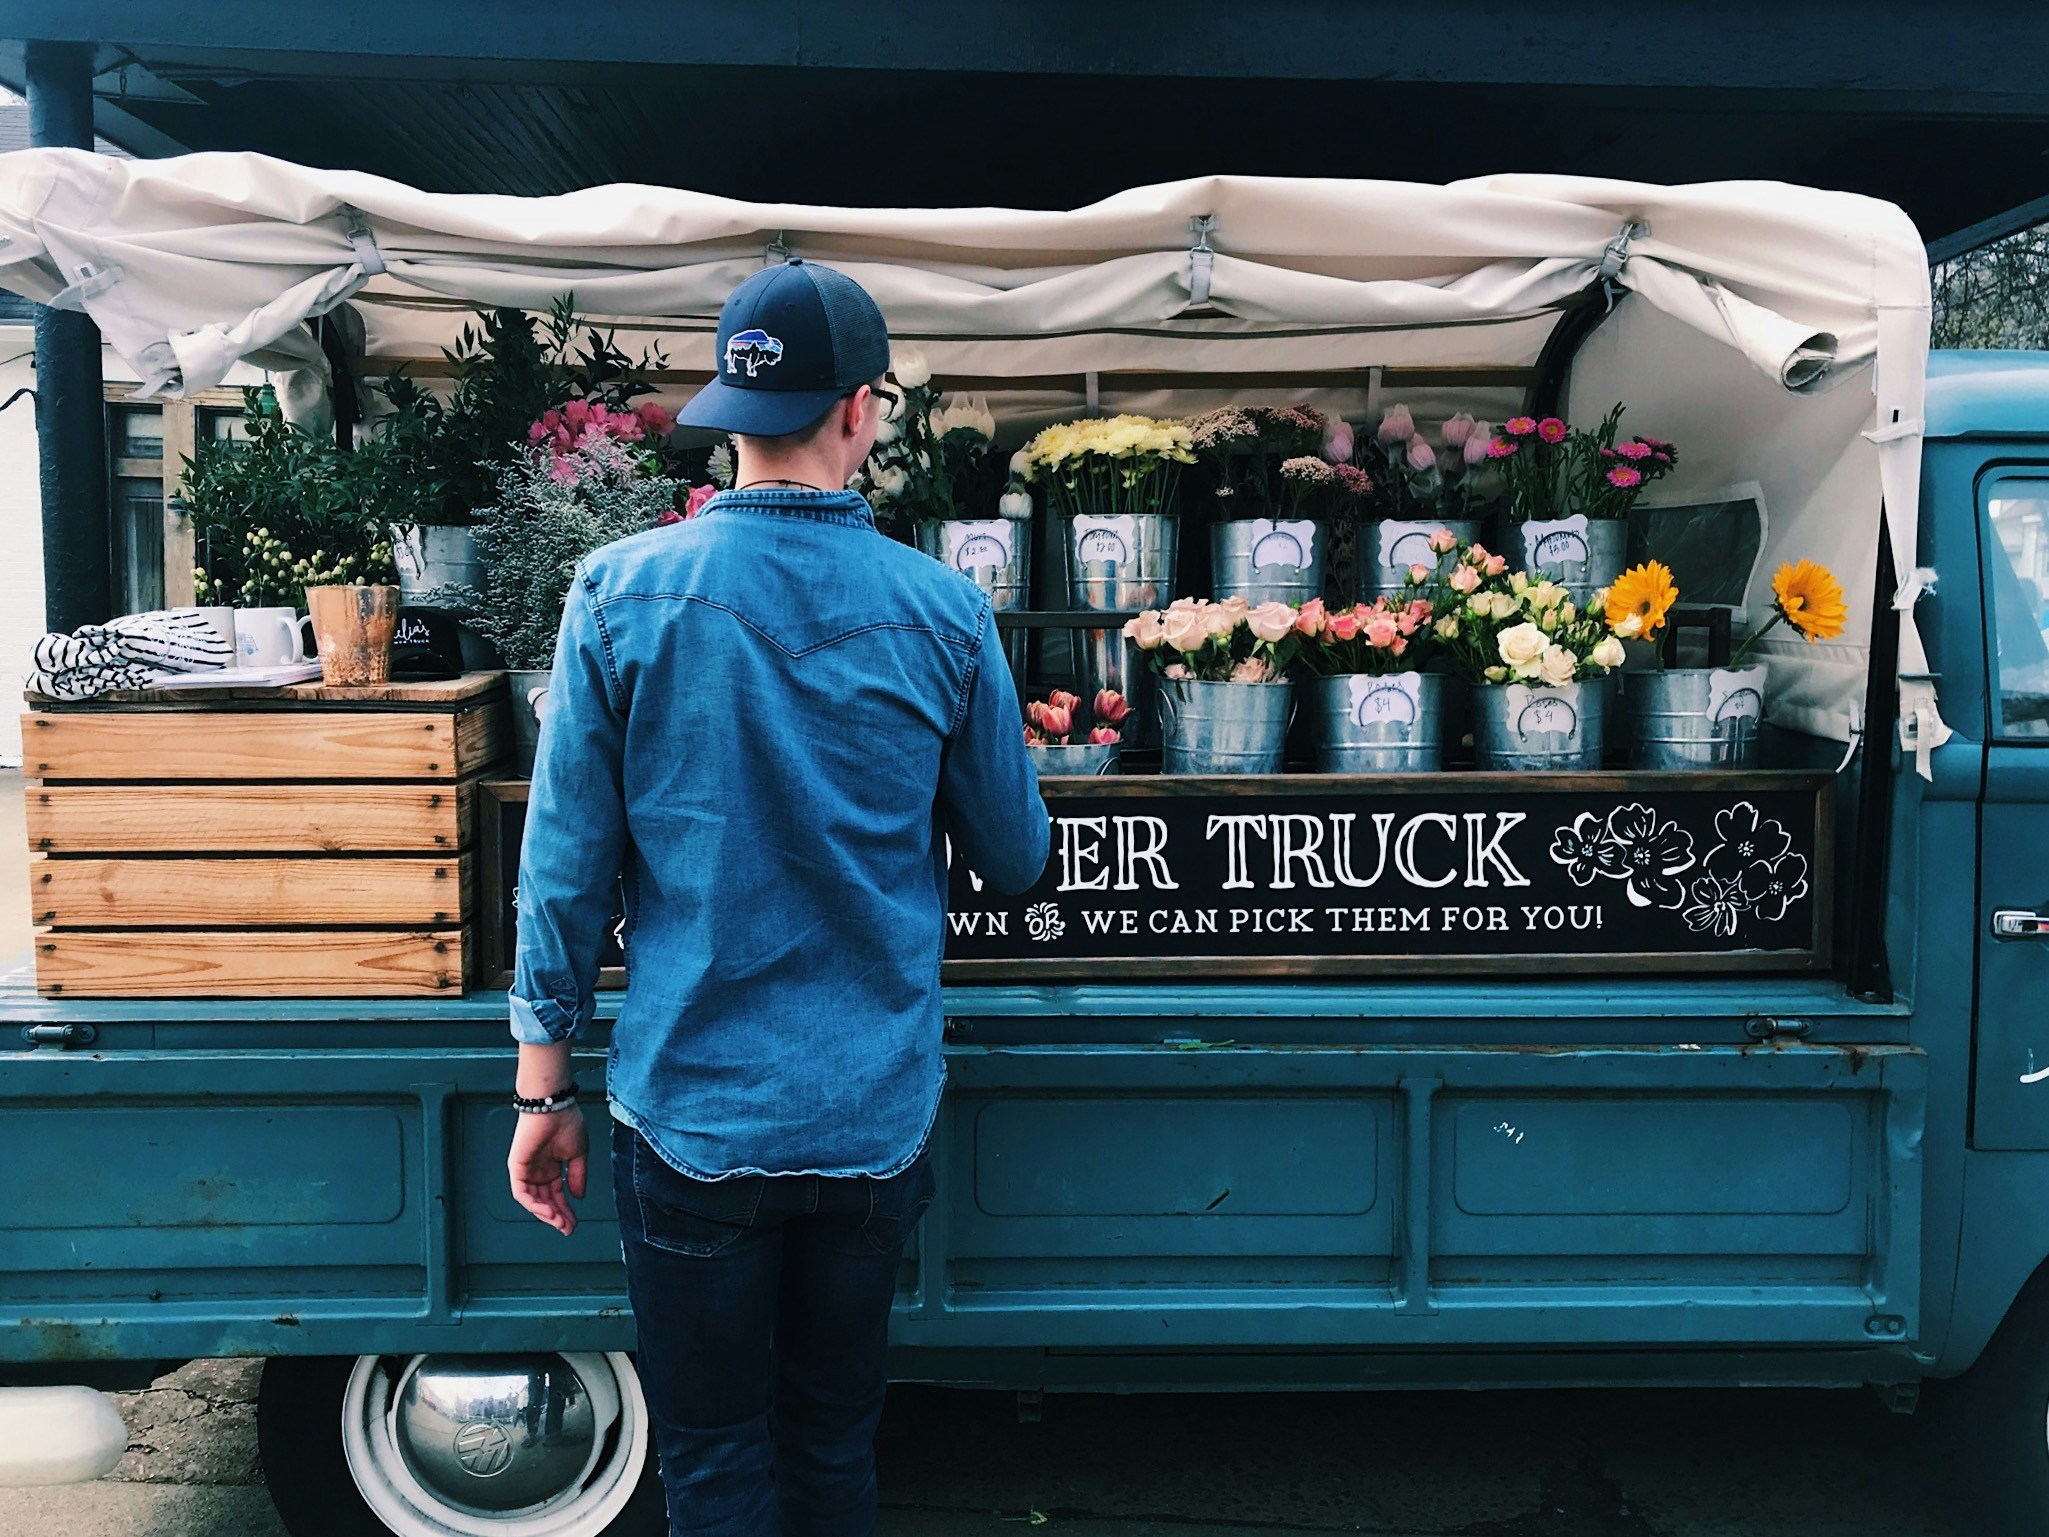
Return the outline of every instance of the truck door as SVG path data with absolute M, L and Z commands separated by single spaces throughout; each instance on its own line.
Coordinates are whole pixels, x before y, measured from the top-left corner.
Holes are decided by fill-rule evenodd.
M 1997 469 L 1981 479 L 1979 524 L 1987 617 L 1990 729 L 1982 819 L 1977 925 L 1979 1000 L 1973 1145 L 1981 1149 L 2049 1149 L 2049 909 L 2049 636 L 2049 464 Z

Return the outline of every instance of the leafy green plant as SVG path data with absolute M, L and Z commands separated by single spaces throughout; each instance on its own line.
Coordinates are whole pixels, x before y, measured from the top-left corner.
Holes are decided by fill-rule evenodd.
M 366 455 L 339 450 L 330 438 L 306 432 L 285 420 L 272 388 L 244 389 L 245 442 L 206 442 L 185 462 L 184 497 L 193 520 L 198 553 L 195 581 L 199 603 L 249 606 L 303 605 L 305 586 L 396 580 L 382 504 L 366 484 Z

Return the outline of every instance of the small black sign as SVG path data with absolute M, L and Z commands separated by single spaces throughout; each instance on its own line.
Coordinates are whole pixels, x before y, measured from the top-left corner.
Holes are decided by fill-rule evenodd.
M 1806 969 L 1827 964 L 1832 786 L 1825 774 L 1725 772 L 1206 779 L 1157 777 L 1050 780 L 1043 786 L 1054 829 L 1047 873 L 1027 894 L 1005 898 L 956 861 L 951 870 L 946 979 L 1110 981 L 1167 975 L 1369 975 L 1394 971 Z

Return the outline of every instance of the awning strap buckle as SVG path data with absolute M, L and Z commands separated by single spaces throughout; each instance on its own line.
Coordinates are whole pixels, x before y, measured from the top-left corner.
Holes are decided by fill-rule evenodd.
M 356 262 L 366 277 L 384 274 L 388 268 L 373 235 L 368 218 L 360 209 L 344 205 L 343 212 L 346 218 L 345 233 L 352 247 Z
M 1191 247 L 1190 303 L 1193 307 L 1207 304 L 1211 296 L 1215 254 L 1208 237 L 1216 230 L 1217 221 L 1214 215 L 1206 214 L 1192 217 L 1189 222 L 1196 243 Z
M 122 280 L 123 272 L 119 267 L 112 264 L 97 266 L 87 262 L 79 267 L 74 281 L 46 301 L 49 308 L 82 312 L 87 301 L 101 296 Z
M 1626 222 L 1604 248 L 1601 261 L 1596 275 L 1608 307 L 1612 309 L 1620 294 L 1619 275 L 1628 258 L 1632 241 L 1648 233 L 1648 226 L 1639 221 L 1631 220 Z

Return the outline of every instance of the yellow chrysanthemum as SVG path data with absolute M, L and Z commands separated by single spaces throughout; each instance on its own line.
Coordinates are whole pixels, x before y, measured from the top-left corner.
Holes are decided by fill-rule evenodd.
M 1802 560 L 1781 566 L 1773 577 L 1774 605 L 1785 620 L 1801 632 L 1810 643 L 1842 635 L 1846 625 L 1847 609 L 1841 585 L 1828 569 L 1814 562 Z
M 1670 568 L 1657 561 L 1648 561 L 1623 573 L 1606 592 L 1605 617 L 1611 630 L 1643 639 L 1653 638 L 1664 626 L 1669 611 L 1679 596 Z

